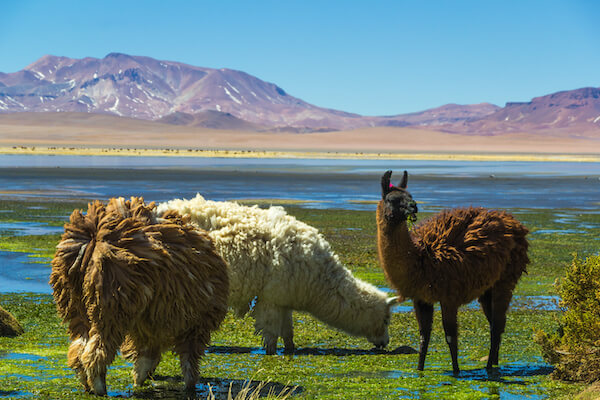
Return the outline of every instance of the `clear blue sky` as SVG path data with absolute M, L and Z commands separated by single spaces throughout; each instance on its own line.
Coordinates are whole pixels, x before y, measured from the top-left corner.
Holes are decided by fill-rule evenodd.
M 78 58 L 89 56 L 100 58 L 113 51 L 187 63 L 198 66 L 239 69 L 280 86 L 292 95 L 319 106 L 370 115 L 386 115 L 417 111 L 449 103 L 467 104 L 485 102 L 503 105 L 507 101 L 526 101 L 533 97 L 557 91 L 587 86 L 600 87 L 600 1 L 507 0 L 439 1 L 412 0 L 378 1 L 326 0 L 152 1 L 104 0 L 0 0 L 0 72 L 16 72 L 46 54 Z

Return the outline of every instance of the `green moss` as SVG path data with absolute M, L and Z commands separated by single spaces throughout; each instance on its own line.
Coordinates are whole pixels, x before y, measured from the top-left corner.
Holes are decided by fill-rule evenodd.
M 458 379 L 450 374 L 450 359 L 444 339 L 439 312 L 435 315 L 433 335 L 425 373 L 416 373 L 417 354 L 368 354 L 370 346 L 364 339 L 351 337 L 327 327 L 306 314 L 295 313 L 296 344 L 300 347 L 298 355 L 266 357 L 260 350 L 260 338 L 253 334 L 252 319 L 235 320 L 229 313 L 221 329 L 214 335 L 212 347 L 201 363 L 201 375 L 214 385 L 251 378 L 258 381 L 271 381 L 300 387 L 296 397 L 309 399 L 316 398 L 338 399 L 347 398 L 489 398 L 491 394 L 542 395 L 552 397 L 579 390 L 580 386 L 554 382 L 547 378 L 548 369 L 539 363 L 538 350 L 530 339 L 533 332 L 532 321 L 538 326 L 555 328 L 555 313 L 528 311 L 510 313 L 507 332 L 502 348 L 500 374 L 489 380 L 483 369 L 485 362 L 479 359 L 487 354 L 488 346 L 487 322 L 480 311 L 464 310 L 459 314 L 460 332 L 460 362 L 464 372 Z M 2 295 L 0 301 L 22 318 L 27 333 L 18 339 L 0 339 L 0 347 L 5 352 L 0 363 L 0 386 L 11 390 L 33 393 L 32 398 L 90 398 L 83 394 L 73 373 L 66 366 L 66 351 L 68 343 L 64 328 L 58 319 L 50 296 Z M 153 387 L 157 395 L 166 391 L 182 397 L 178 359 L 171 353 L 166 353 L 157 371 L 158 378 L 144 389 L 136 390 L 135 394 Z M 418 342 L 417 326 L 413 316 L 407 313 L 394 315 L 391 327 L 392 349 L 402 345 L 415 347 Z M 131 392 L 130 365 L 118 358 L 109 371 L 108 383 L 111 394 Z M 335 354 L 331 349 L 346 349 L 344 354 Z
M 61 225 L 68 220 L 68 217 L 74 208 L 87 209 L 87 201 L 77 200 L 36 200 L 18 199 L 20 200 L 0 200 L 0 221 L 4 222 L 27 221 L 48 223 L 57 226 Z
M 213 386 L 225 387 L 231 382 L 238 385 L 247 379 L 300 386 L 294 397 L 304 399 L 388 398 L 455 399 L 494 399 L 506 397 L 559 398 L 569 399 L 582 389 L 582 385 L 555 381 L 549 378 L 550 369 L 541 359 L 538 346 L 532 340 L 534 327 L 552 333 L 559 328 L 560 311 L 537 310 L 533 305 L 510 310 L 500 354 L 500 370 L 489 376 L 484 370 L 489 344 L 488 324 L 480 310 L 463 307 L 459 314 L 459 361 L 463 371 L 458 378 L 452 377 L 450 357 L 444 338 L 440 314 L 436 308 L 431 344 L 424 373 L 416 373 L 417 354 L 401 354 L 368 352 L 371 346 L 365 339 L 352 337 L 328 327 L 306 314 L 294 313 L 295 341 L 300 350 L 297 355 L 267 357 L 261 350 L 261 338 L 255 335 L 252 318 L 236 319 L 229 313 L 220 330 L 213 335 L 212 347 L 201 363 L 201 375 Z M 87 399 L 96 398 L 84 394 L 73 372 L 66 367 L 67 336 L 65 327 L 57 317 L 52 297 L 48 295 L 0 294 L 0 304 L 23 324 L 25 334 L 14 339 L 0 338 L 0 397 Z M 530 228 L 531 265 L 515 291 L 515 295 L 526 296 L 555 293 L 554 280 L 563 274 L 573 251 L 588 255 L 597 251 L 600 234 L 600 216 L 575 210 L 514 210 L 516 216 Z M 287 210 L 301 220 L 320 229 L 345 264 L 359 277 L 377 285 L 388 286 L 378 266 L 375 237 L 376 231 L 374 211 L 317 210 L 288 206 Z M 158 367 L 156 380 L 135 391 L 131 384 L 130 365 L 118 357 L 111 367 L 108 376 L 109 394 L 150 398 L 184 398 L 178 359 L 171 353 L 166 353 Z M 21 203 L 3 202 L 0 207 L 14 212 L 0 213 L 0 219 L 14 213 L 12 221 L 21 221 L 33 211 L 30 221 L 47 222 L 58 216 L 63 224 L 72 210 L 87 204 L 36 203 L 35 207 L 47 207 L 47 211 L 23 207 Z M 418 347 L 418 328 L 413 313 L 398 313 L 393 315 L 390 330 L 390 350 L 401 346 Z M 60 235 L 41 237 L 4 237 L 0 236 L 0 248 L 30 252 L 45 257 L 52 256 Z M 200 398 L 206 397 L 206 392 L 199 391 Z M 569 234 L 563 230 L 585 232 Z
M 0 250 L 5 251 L 32 253 L 30 262 L 48 263 L 48 259 L 54 257 L 55 247 L 60 242 L 60 235 L 54 235 L 17 236 L 0 236 Z
M 68 221 L 69 216 L 75 208 L 86 208 L 88 203 L 80 201 L 22 201 L 0 200 L 0 222 L 8 223 L 21 222 L 34 222 L 46 224 L 52 226 L 61 226 Z M 37 235 L 23 236 L 12 236 L 0 231 L 0 250 L 7 251 L 33 253 L 31 262 L 41 262 L 46 263 L 48 258 L 53 257 L 55 248 L 60 239 L 60 234 Z

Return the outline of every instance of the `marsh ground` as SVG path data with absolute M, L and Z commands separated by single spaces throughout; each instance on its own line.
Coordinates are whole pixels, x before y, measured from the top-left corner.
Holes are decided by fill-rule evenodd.
M 229 315 L 213 338 L 212 346 L 200 365 L 202 380 L 198 387 L 198 398 L 206 398 L 208 384 L 222 391 L 231 383 L 238 388 L 247 379 L 271 382 L 278 388 L 284 385 L 297 386 L 295 397 L 306 399 L 389 398 L 414 399 L 569 399 L 583 389 L 581 385 L 552 381 L 548 376 L 552 368 L 542 361 L 538 347 L 531 340 L 535 328 L 551 332 L 557 328 L 558 305 L 553 304 L 555 292 L 553 285 L 575 252 L 582 256 L 596 253 L 600 247 L 600 214 L 588 210 L 568 209 L 513 209 L 513 213 L 530 228 L 532 263 L 516 289 L 514 301 L 508 316 L 507 329 L 501 349 L 500 368 L 489 375 L 484 368 L 489 343 L 487 325 L 482 312 L 474 305 L 462 307 L 459 316 L 459 361 L 463 370 L 458 378 L 452 375 L 449 354 L 443 336 L 439 311 L 435 314 L 433 335 L 424 373 L 416 372 L 417 355 L 407 349 L 418 347 L 417 323 L 409 307 L 398 307 L 392 319 L 388 352 L 373 352 L 368 342 L 331 329 L 306 314 L 294 313 L 295 340 L 299 349 L 296 355 L 266 357 L 260 347 L 260 338 L 253 334 L 252 320 L 248 317 L 238 320 Z M 82 399 L 91 397 L 83 393 L 75 376 L 66 366 L 66 351 L 68 344 L 65 327 L 58 319 L 51 296 L 47 294 L 13 293 L 0 293 L 0 304 L 18 318 L 26 330 L 24 335 L 15 339 L 0 338 L 0 398 Z M 359 277 L 379 286 L 388 287 L 377 263 L 374 211 L 306 209 L 286 204 L 287 211 L 321 230 L 345 264 Z M 40 227 L 60 227 L 74 207 L 86 207 L 84 202 L 37 200 L 33 201 L 0 201 L 0 250 L 10 252 L 26 252 L 34 255 L 27 260 L 49 273 L 49 261 L 60 236 L 56 231 L 27 231 L 22 228 L 25 221 Z M 131 385 L 130 365 L 117 357 L 108 374 L 109 395 L 139 398 L 184 398 L 177 358 L 167 352 L 159 366 L 156 379 L 143 388 L 134 390 Z

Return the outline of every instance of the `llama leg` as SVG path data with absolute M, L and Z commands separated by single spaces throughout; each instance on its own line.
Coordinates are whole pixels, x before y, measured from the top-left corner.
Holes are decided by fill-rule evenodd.
M 90 386 L 88 385 L 87 376 L 85 369 L 81 361 L 81 355 L 86 344 L 86 340 L 80 337 L 71 342 L 68 350 L 67 357 L 67 365 L 71 368 L 75 370 L 80 381 L 84 387 L 85 392 L 90 392 L 91 390 Z
M 184 379 L 185 387 L 186 391 L 194 391 L 199 375 L 199 357 L 195 357 L 192 353 L 188 352 L 180 354 L 180 365 Z
M 255 331 L 262 334 L 263 344 L 267 355 L 272 355 L 276 354 L 277 346 L 277 342 L 281 330 L 283 314 L 281 308 L 277 306 L 259 301 L 257 301 L 252 314 L 255 319 Z
M 117 337 L 113 337 L 114 341 L 110 342 L 105 341 L 101 335 L 95 332 L 93 328 L 90 333 L 90 337 L 85 346 L 80 357 L 83 368 L 87 376 L 87 383 L 96 395 L 106 395 L 106 375 L 107 367 L 113 360 L 116 354 L 118 344 L 122 343 L 122 336 L 118 339 L 118 333 L 114 332 Z M 117 345 L 113 345 L 110 343 L 117 343 Z
M 419 359 L 418 370 L 423 371 L 431 333 L 433 318 L 433 305 L 418 300 L 414 300 L 414 304 L 415 314 L 418 322 L 420 334 L 420 342 Z
M 489 324 L 491 324 L 492 320 L 492 289 L 488 289 L 478 300 L 487 319 Z
M 159 347 L 149 345 L 143 340 L 138 337 L 133 337 L 128 335 L 125 339 L 120 348 L 121 354 L 123 357 L 134 364 L 133 373 L 134 386 L 141 386 L 147 378 L 153 374 L 160 361 L 161 351 Z
M 186 391 L 195 391 L 196 384 L 199 376 L 199 361 L 210 341 L 210 333 L 199 328 L 194 331 L 194 334 L 186 337 L 175 346 L 175 352 L 180 356 L 180 364 L 185 384 Z
M 492 305 L 492 320 L 490 324 L 490 350 L 488 358 L 487 369 L 491 369 L 494 365 L 498 365 L 499 354 L 499 350 L 501 342 L 501 336 L 504 331 L 506 323 L 506 315 L 510 301 L 512 297 L 512 291 L 503 291 L 495 290 L 494 293 Z
M 441 306 L 442 316 L 442 320 L 445 333 L 446 337 L 446 341 L 449 347 L 452 361 L 453 373 L 457 374 L 460 372 L 458 364 L 457 356 L 458 350 L 457 338 L 458 334 L 457 317 L 457 307 L 443 304 Z
M 141 386 L 145 381 L 149 377 L 153 374 L 160 361 L 161 355 L 159 349 L 145 349 L 140 351 L 134 363 L 133 378 L 134 376 L 134 386 Z
M 280 334 L 283 339 L 284 343 L 284 352 L 290 354 L 294 354 L 295 346 L 293 340 L 293 326 L 292 309 L 282 309 L 282 321 L 281 330 Z

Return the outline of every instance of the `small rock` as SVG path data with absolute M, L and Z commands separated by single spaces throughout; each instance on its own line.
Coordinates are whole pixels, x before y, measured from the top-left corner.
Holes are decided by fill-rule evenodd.
M 5 310 L 0 306 L 0 336 L 7 337 L 15 337 L 25 333 L 22 327 L 16 319 L 10 313 Z

